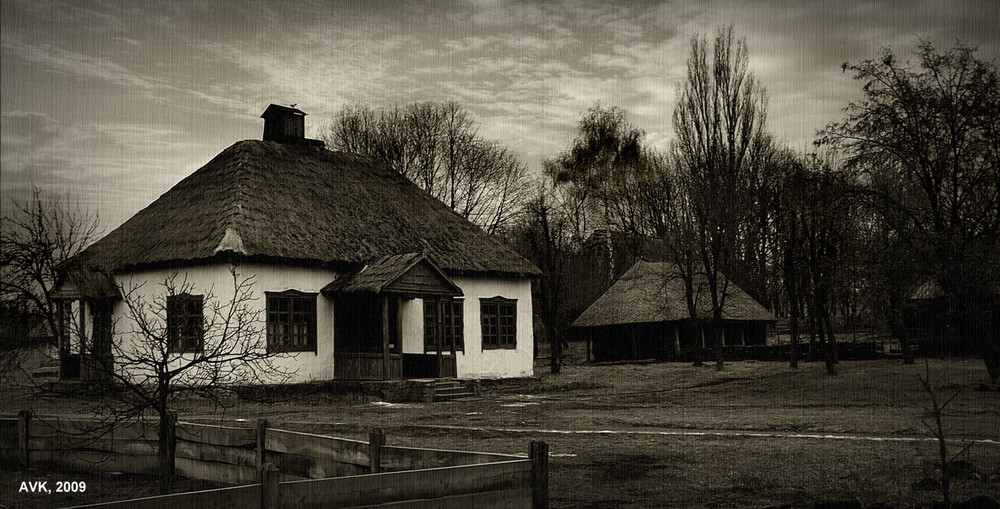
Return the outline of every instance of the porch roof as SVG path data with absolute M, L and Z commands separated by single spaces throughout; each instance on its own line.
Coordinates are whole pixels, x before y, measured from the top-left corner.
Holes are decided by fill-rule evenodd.
M 82 268 L 78 267 L 77 270 L 69 270 L 52 293 L 52 298 L 58 300 L 99 299 L 121 299 L 121 293 L 113 277 L 99 270 L 91 268 Z
M 378 294 L 391 293 L 415 296 L 463 296 L 462 290 L 454 283 L 423 253 L 406 253 L 385 256 L 364 266 L 359 271 L 343 275 L 324 287 L 321 291 L 325 295 L 340 293 L 367 292 Z

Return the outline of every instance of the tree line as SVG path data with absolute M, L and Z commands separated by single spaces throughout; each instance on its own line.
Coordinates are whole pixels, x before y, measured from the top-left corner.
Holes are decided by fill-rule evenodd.
M 678 103 L 672 115 L 675 139 L 666 150 L 645 146 L 643 131 L 631 123 L 622 109 L 597 105 L 582 115 L 577 135 L 567 150 L 544 162 L 544 174 L 511 235 L 520 250 L 544 269 L 540 285 L 542 321 L 553 348 L 553 370 L 557 370 L 559 345 L 573 316 L 566 316 L 560 292 L 569 278 L 566 261 L 595 228 L 621 232 L 629 239 L 658 239 L 662 258 L 672 262 L 686 286 L 686 304 L 694 317 L 694 275 L 705 277 L 712 306 L 712 328 L 718 370 L 724 366 L 721 318 L 730 284 L 735 284 L 790 322 L 791 367 L 798 367 L 802 330 L 809 330 L 808 357 L 821 357 L 832 375 L 838 369 L 832 315 L 867 316 L 869 324 L 884 323 L 902 340 L 905 358 L 911 334 L 902 312 L 918 287 L 930 288 L 947 333 L 943 352 L 981 355 L 993 380 L 1000 378 L 1000 341 L 996 329 L 1000 274 L 1000 171 L 998 160 L 1000 91 L 995 65 L 975 58 L 975 49 L 960 43 L 943 53 L 922 41 L 913 64 L 900 62 L 888 48 L 879 57 L 842 67 L 861 83 L 862 99 L 846 105 L 844 118 L 817 132 L 816 154 L 797 154 L 775 141 L 766 124 L 767 94 L 749 71 L 747 45 L 728 28 L 719 30 L 710 44 L 704 36 L 692 37 L 685 81 L 678 89 Z M 609 281 L 625 270 L 606 235 Z
M 793 368 L 802 355 L 822 357 L 830 373 L 837 371 L 833 315 L 867 316 L 870 323 L 886 323 L 905 338 L 902 310 L 914 287 L 927 284 L 941 300 L 953 351 L 981 354 L 995 379 L 1000 373 L 1000 339 L 980 324 L 995 322 L 1000 264 L 1000 168 L 1000 95 L 995 64 L 976 58 L 976 50 L 961 43 L 943 52 L 922 41 L 914 63 L 901 62 L 889 48 L 878 57 L 842 67 L 860 83 L 861 99 L 846 105 L 844 117 L 817 132 L 816 154 L 798 154 L 776 141 L 767 124 L 768 95 L 750 70 L 748 45 L 729 28 L 691 38 L 684 81 L 677 87 L 677 105 L 672 113 L 673 141 L 666 147 L 651 147 L 623 109 L 596 104 L 580 116 L 576 136 L 563 151 L 542 161 L 542 174 L 534 177 L 510 149 L 481 135 L 473 115 L 456 103 L 418 103 L 379 110 L 366 105 L 349 105 L 338 111 L 324 136 L 330 148 L 367 155 L 386 164 L 486 231 L 503 239 L 543 270 L 535 288 L 537 314 L 553 351 L 553 370 L 558 370 L 560 346 L 573 317 L 565 302 L 568 262 L 595 230 L 620 233 L 636 242 L 657 238 L 658 256 L 672 263 L 685 283 L 687 307 L 695 317 L 695 278 L 705 277 L 712 310 L 711 328 L 718 369 L 724 366 L 722 316 L 731 285 L 737 285 L 774 312 L 789 319 Z M 59 264 L 94 239 L 96 217 L 68 212 L 36 195 L 29 203 L 5 208 L 2 238 L 2 307 L 5 319 L 32 314 L 34 322 L 51 329 L 56 319 L 50 297 Z M 609 286 L 627 267 L 606 235 L 609 272 L 594 284 Z M 808 350 L 800 352 L 800 338 L 808 331 Z

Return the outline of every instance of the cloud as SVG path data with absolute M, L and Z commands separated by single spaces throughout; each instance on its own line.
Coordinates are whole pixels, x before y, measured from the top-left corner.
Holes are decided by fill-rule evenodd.
M 5 198 L 23 201 L 30 197 L 31 189 L 38 187 L 66 197 L 88 210 L 96 212 L 105 220 L 104 226 L 113 227 L 150 202 L 192 169 L 178 167 L 183 160 L 177 156 L 176 150 L 192 151 L 198 144 L 191 142 L 178 142 L 176 131 L 139 124 L 98 123 L 81 126 L 66 124 L 40 112 L 12 111 L 0 115 L 0 129 L 4 133 L 1 163 L 4 171 L 1 191 Z
M 111 60 L 55 46 L 48 43 L 26 43 L 19 34 L 14 33 L 4 36 L 1 49 L 9 55 L 17 57 L 33 64 L 39 65 L 58 73 L 105 81 L 122 86 L 138 88 L 148 91 L 155 90 L 165 90 L 173 88 L 169 84 L 155 78 L 135 72 Z
M 622 3 L 576 0 L 546 2 L 478 0 L 391 4 L 294 1 L 277 4 L 268 1 L 191 3 L 177 0 L 148 5 L 12 0 L 2 3 L 3 191 L 44 182 L 88 195 L 106 209 L 116 202 L 133 212 L 239 137 L 259 136 L 259 113 L 269 103 L 296 103 L 308 113 L 307 134 L 313 137 L 344 103 L 364 103 L 380 108 L 417 101 L 457 101 L 475 115 L 483 135 L 511 147 L 534 169 L 571 143 L 580 115 L 596 102 L 625 109 L 633 123 L 646 130 L 648 143 L 665 148 L 672 136 L 671 119 L 677 88 L 683 81 L 690 36 L 730 24 L 749 44 L 752 71 L 770 95 L 769 122 L 779 139 L 796 147 L 809 145 L 814 131 L 842 115 L 841 108 L 859 93 L 859 85 L 840 71 L 840 63 L 873 57 L 881 44 L 907 55 L 920 37 L 931 38 L 943 49 L 960 36 L 984 47 L 979 56 L 994 59 L 999 51 L 994 28 L 999 24 L 997 3 L 985 0 L 958 3 L 881 1 L 643 1 Z

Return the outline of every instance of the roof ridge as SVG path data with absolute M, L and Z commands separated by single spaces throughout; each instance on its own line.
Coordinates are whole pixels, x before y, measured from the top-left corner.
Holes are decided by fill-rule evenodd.
M 238 142 L 239 150 L 235 161 L 231 168 L 233 172 L 233 195 L 225 211 L 222 224 L 225 228 L 222 238 L 213 253 L 229 251 L 241 254 L 248 254 L 240 233 L 241 227 L 245 222 L 246 209 L 244 206 L 250 193 L 247 188 L 252 180 L 251 173 L 247 160 L 247 153 L 253 150 L 255 145 Z

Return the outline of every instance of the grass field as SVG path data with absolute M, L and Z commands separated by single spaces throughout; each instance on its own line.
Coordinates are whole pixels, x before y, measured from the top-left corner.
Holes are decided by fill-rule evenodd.
M 724 371 L 678 363 L 647 363 L 606 365 L 568 364 L 559 375 L 550 375 L 542 359 L 536 365 L 536 378 L 485 384 L 481 401 L 395 404 L 344 398 L 329 394 L 308 394 L 277 402 L 240 402 L 228 409 L 213 408 L 196 401 L 186 401 L 180 411 L 182 419 L 225 424 L 264 417 L 275 427 L 364 439 L 370 426 L 384 427 L 389 444 L 527 454 L 530 439 L 547 440 L 552 448 L 550 490 L 552 507 L 762 507 L 787 505 L 807 507 L 816 500 L 857 500 L 864 504 L 925 505 L 941 496 L 933 487 L 937 446 L 920 421 L 929 419 L 928 400 L 917 378 L 927 370 L 941 395 L 958 394 L 946 410 L 945 425 L 953 453 L 976 440 L 958 463 L 952 490 L 955 501 L 982 494 L 1000 500 L 1000 392 L 977 390 L 987 379 L 982 361 L 954 359 L 905 366 L 898 360 L 841 362 L 838 376 L 827 376 L 821 363 L 807 363 L 795 371 L 780 363 L 730 362 Z M 79 412 L 81 402 L 71 399 L 28 397 L 15 391 L 4 391 L 0 404 L 10 410 L 30 407 L 38 414 Z

